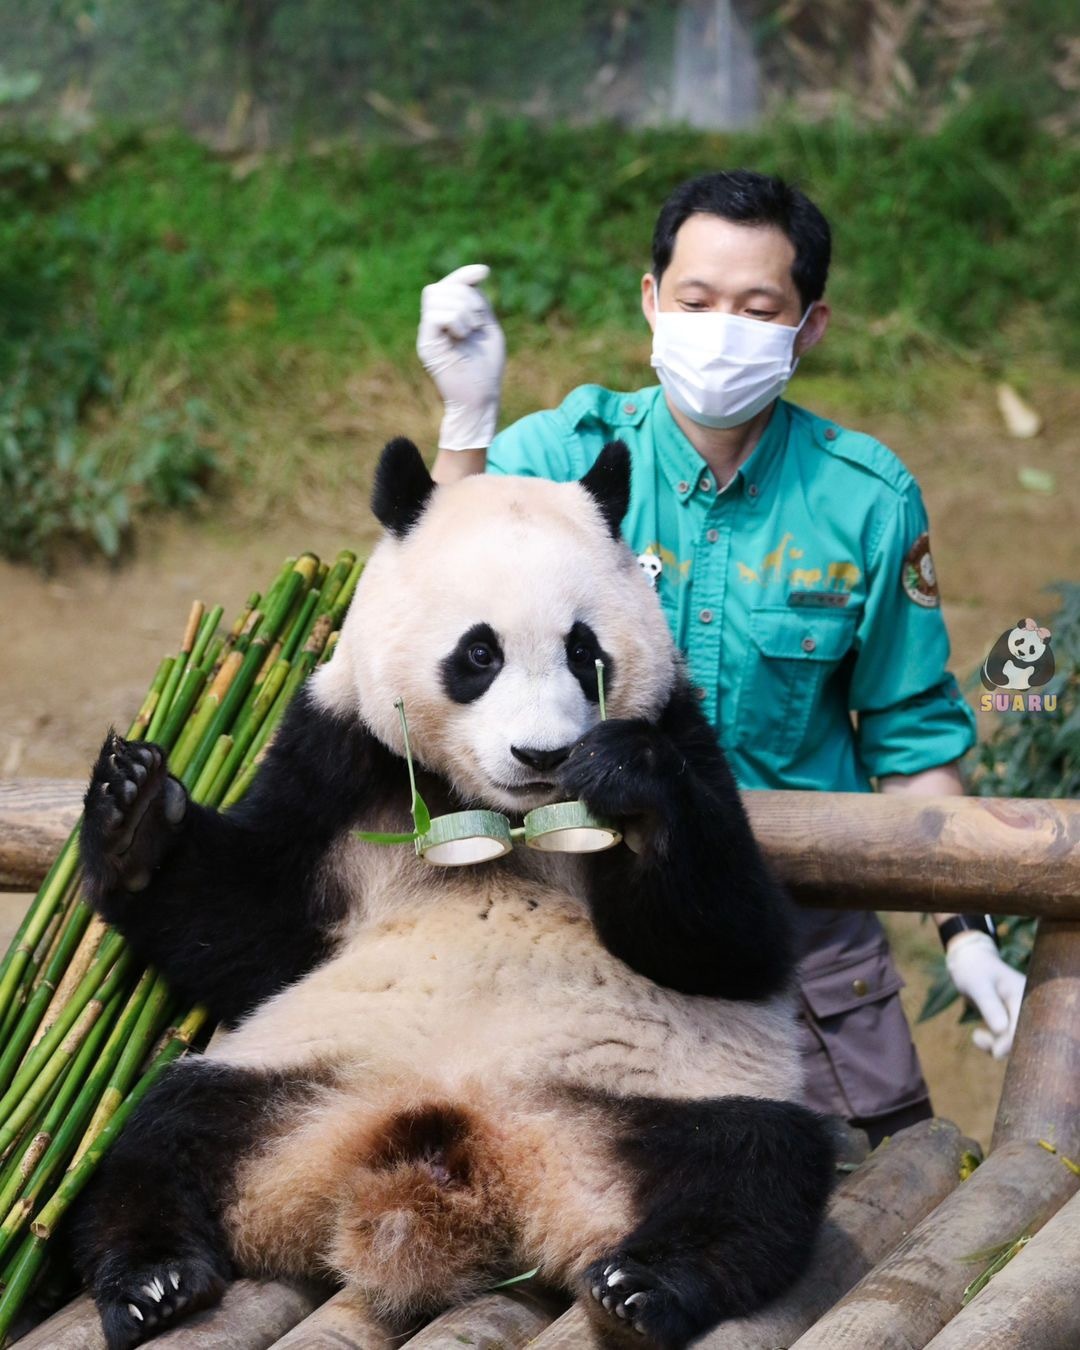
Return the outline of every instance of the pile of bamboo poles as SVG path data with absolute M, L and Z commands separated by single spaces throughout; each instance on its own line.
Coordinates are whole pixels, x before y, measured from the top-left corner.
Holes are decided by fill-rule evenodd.
M 49 872 L 0 965 L 0 1343 L 7 1337 L 48 1257 L 50 1235 L 141 1098 L 171 1062 L 211 1032 L 206 1009 L 182 1007 L 153 969 L 142 970 L 120 936 L 93 913 L 81 894 L 77 824 Z M 126 738 L 152 741 L 169 751 L 169 770 L 183 781 L 195 801 L 224 809 L 244 795 L 282 712 L 315 666 L 328 659 L 364 563 L 346 550 L 329 566 L 312 554 L 289 559 L 264 596 L 255 592 L 229 632 L 218 632 L 224 610 L 193 604 L 178 654 L 164 658 Z

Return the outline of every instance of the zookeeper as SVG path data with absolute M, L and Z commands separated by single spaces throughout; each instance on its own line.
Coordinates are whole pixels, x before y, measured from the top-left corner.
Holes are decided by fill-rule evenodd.
M 963 794 L 957 761 L 975 741 L 975 717 L 946 667 L 949 654 L 920 488 L 899 459 L 885 445 L 780 398 L 799 358 L 824 337 L 831 312 L 823 297 L 832 247 L 828 222 L 808 197 L 779 179 L 741 170 L 706 174 L 677 186 L 660 211 L 652 242 L 652 267 L 641 280 L 641 307 L 653 333 L 652 363 L 660 382 L 628 393 L 582 384 L 555 409 L 533 413 L 495 435 L 505 350 L 503 334 L 479 285 L 489 273 L 483 265 L 466 266 L 424 289 L 417 351 L 445 400 L 434 477 L 443 482 L 480 470 L 573 480 L 583 475 L 607 440 L 622 439 L 633 455 L 632 500 L 622 531 L 652 582 L 740 788 L 782 789 Z M 807 1070 L 807 1103 L 865 1128 L 873 1141 L 931 1114 L 929 1096 L 899 997 L 900 978 L 875 913 L 801 909 L 800 1034 Z M 985 1020 L 973 1039 L 1000 1059 L 1011 1047 L 1024 979 L 1001 959 L 986 915 L 937 915 L 950 975 Z

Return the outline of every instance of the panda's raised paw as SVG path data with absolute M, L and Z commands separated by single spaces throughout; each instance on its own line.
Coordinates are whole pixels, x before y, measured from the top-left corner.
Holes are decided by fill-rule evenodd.
M 109 1350 L 128 1350 L 162 1331 L 182 1317 L 220 1301 L 227 1283 L 210 1263 L 200 1258 L 176 1258 L 120 1271 L 104 1270 L 95 1282 L 95 1296 Z
M 574 745 L 559 771 L 560 785 L 568 795 L 578 797 L 597 814 L 619 821 L 635 817 L 653 817 L 665 823 L 670 813 L 670 781 L 684 768 L 681 758 L 668 737 L 645 721 L 620 719 L 600 722 Z
M 165 754 L 156 744 L 128 741 L 110 731 L 99 754 L 84 801 L 85 815 L 79 844 L 92 895 L 118 887 L 137 892 L 148 884 L 152 870 L 159 864 L 187 812 L 188 793 L 181 783 L 167 773 Z

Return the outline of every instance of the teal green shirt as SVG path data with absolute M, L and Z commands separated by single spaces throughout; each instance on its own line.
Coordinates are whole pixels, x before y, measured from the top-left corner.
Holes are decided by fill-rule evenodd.
M 714 725 L 740 787 L 869 791 L 871 776 L 914 773 L 955 760 L 975 743 L 975 716 L 947 668 L 950 649 L 928 548 L 926 512 L 916 480 L 893 453 L 870 437 L 841 427 L 780 399 L 759 442 L 723 490 L 673 418 L 659 385 L 626 394 L 587 384 L 574 390 L 557 409 L 531 414 L 498 434 L 488 452 L 488 471 L 567 480 L 582 477 L 607 441 L 621 438 L 632 452 L 632 496 L 622 533 L 655 577 L 658 595 L 704 710 Z

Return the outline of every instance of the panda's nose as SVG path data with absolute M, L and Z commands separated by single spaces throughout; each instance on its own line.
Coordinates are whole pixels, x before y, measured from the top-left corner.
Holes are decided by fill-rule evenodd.
M 513 756 L 521 763 L 540 771 L 547 771 L 559 765 L 566 759 L 569 752 L 569 746 L 553 749 L 526 748 L 512 745 L 510 749 Z

